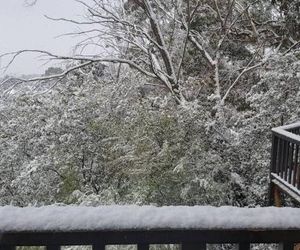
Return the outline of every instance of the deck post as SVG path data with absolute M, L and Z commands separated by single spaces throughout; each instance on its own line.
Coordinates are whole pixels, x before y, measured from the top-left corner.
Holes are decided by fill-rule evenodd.
M 277 207 L 281 207 L 282 205 L 282 198 L 280 190 L 277 186 L 274 186 L 273 190 L 274 194 L 274 205 Z
M 60 250 L 61 249 L 60 245 L 47 245 L 46 248 L 46 250 Z
M 238 243 L 240 244 L 235 244 L 237 245 L 235 249 L 240 250 L 250 250 L 250 243 Z
M 94 244 L 92 246 L 92 250 L 105 250 L 105 244 L 99 243 Z
M 274 133 L 272 133 L 272 140 L 271 157 L 270 172 L 269 179 L 270 177 L 269 198 L 269 206 L 273 206 L 276 201 L 275 194 L 275 186 L 272 182 L 272 177 L 271 173 L 276 172 L 277 172 L 276 165 L 277 167 L 277 157 L 278 145 L 279 141 L 277 137 L 276 137 Z
M 278 249 L 279 250 L 294 250 L 294 243 L 288 242 L 283 242 L 285 243 L 280 243 Z
M 149 250 L 149 244 L 138 244 L 137 246 L 137 250 Z
M 204 243 L 185 243 L 181 244 L 181 250 L 206 250 L 206 244 Z

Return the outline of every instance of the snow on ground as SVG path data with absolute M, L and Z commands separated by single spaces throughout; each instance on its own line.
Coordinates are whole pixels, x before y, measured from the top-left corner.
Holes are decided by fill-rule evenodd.
M 89 230 L 127 230 L 144 229 L 148 230 L 155 229 L 300 229 L 300 209 L 294 208 L 277 208 L 273 207 L 259 208 L 216 207 L 206 206 L 195 206 L 191 207 L 183 206 L 156 207 L 152 206 L 104 206 L 94 207 L 72 206 L 58 206 L 53 205 L 41 207 L 28 207 L 22 208 L 10 206 L 0 207 L 0 232 L 17 231 L 59 231 L 70 230 L 74 231 Z

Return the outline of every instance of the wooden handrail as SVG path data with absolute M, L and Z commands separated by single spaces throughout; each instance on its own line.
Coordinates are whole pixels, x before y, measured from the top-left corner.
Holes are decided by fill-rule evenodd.
M 120 206 L 116 205 L 92 207 L 71 205 L 67 206 L 55 205 L 37 207 L 20 207 L 8 206 L 0 207 L 0 250 L 13 249 L 17 246 L 46 246 L 48 250 L 58 250 L 63 246 L 74 245 L 79 246 L 89 245 L 96 249 L 105 250 L 106 245 L 117 245 L 136 244 L 139 250 L 149 250 L 149 244 L 180 244 L 183 250 L 206 249 L 206 244 L 237 244 L 239 249 L 248 250 L 251 243 L 277 243 L 282 245 L 284 249 L 291 250 L 296 242 L 300 242 L 300 210 L 296 208 L 286 208 L 264 207 L 253 208 L 198 206 L 167 206 L 161 207 L 128 205 Z
M 15 246 L 46 246 L 48 250 L 59 250 L 60 246 L 71 245 L 91 245 L 95 249 L 104 250 L 106 245 L 117 245 L 136 244 L 139 250 L 148 250 L 150 244 L 178 244 L 182 245 L 182 249 L 193 250 L 206 249 L 206 244 L 219 244 L 228 243 L 237 244 L 238 249 L 249 249 L 251 243 L 277 243 L 282 245 L 283 249 L 292 250 L 295 242 L 300 242 L 300 230 L 256 230 L 209 230 L 173 230 L 141 230 L 109 231 L 96 231 L 74 232 L 17 232 L 0 234 L 0 250 L 15 249 Z

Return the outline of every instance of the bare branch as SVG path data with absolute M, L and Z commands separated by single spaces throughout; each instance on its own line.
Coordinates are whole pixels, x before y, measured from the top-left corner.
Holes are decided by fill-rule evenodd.
M 189 39 L 199 50 L 204 58 L 208 62 L 210 66 L 214 67 L 215 63 L 214 59 L 212 57 L 204 47 L 201 43 L 202 42 L 197 41 L 197 39 L 196 39 L 194 34 L 191 33 L 193 32 L 190 32 Z
M 230 1 L 232 2 L 229 1 L 229 4 L 227 14 L 224 20 L 224 27 L 225 27 L 227 26 L 227 22 L 232 14 L 233 8 L 235 4 L 235 0 Z
M 250 66 L 253 62 L 258 53 L 259 48 L 255 54 L 254 54 L 252 58 L 247 65 L 241 72 L 234 81 L 228 89 L 223 97 L 221 101 L 221 105 L 224 104 L 224 103 L 230 92 L 235 86 L 243 75 L 248 72 L 256 69 L 262 66 L 268 61 L 271 56 L 277 53 L 281 47 L 283 43 L 283 39 L 281 42 L 274 51 L 274 52 L 268 55 L 258 63 L 251 66 Z
M 24 50 L 13 53 L 9 53 L 4 55 L 13 55 L 13 59 L 9 60 L 9 65 L 11 65 L 16 58 L 21 54 L 27 52 L 31 52 L 40 53 L 48 56 L 52 59 L 63 60 L 83 61 L 85 63 L 80 63 L 80 64 L 70 68 L 63 72 L 59 74 L 48 76 L 37 77 L 29 79 L 11 78 L 11 80 L 16 80 L 17 82 L 14 87 L 22 82 L 32 82 L 49 80 L 54 79 L 58 79 L 64 77 L 71 72 L 72 72 L 78 69 L 97 62 L 102 62 L 119 63 L 126 64 L 133 68 L 137 70 L 141 73 L 149 77 L 156 78 L 158 77 L 154 74 L 144 69 L 135 63 L 131 61 L 126 59 L 114 58 L 91 58 L 80 56 L 63 56 L 55 55 L 46 51 L 34 50 Z M 1 83 L 1 85 L 5 82 L 9 81 L 8 80 L 7 78 L 5 81 Z
M 38 0 L 26 0 L 25 2 L 25 6 L 29 7 L 35 5 L 37 1 Z
M 246 12 L 247 14 L 248 9 L 258 1 L 255 1 L 255 2 L 248 4 L 240 13 L 232 22 L 229 26 L 228 29 L 226 26 L 226 31 L 224 35 L 221 38 L 218 43 L 216 51 L 220 49 L 226 37 L 227 37 L 231 30 L 238 21 L 242 15 L 243 16 Z
M 179 83 L 180 75 L 181 70 L 184 59 L 186 53 L 187 45 L 190 33 L 191 17 L 190 6 L 190 2 L 191 1 L 187 0 L 187 20 L 188 18 L 187 27 L 186 36 L 185 38 L 183 50 L 179 65 L 177 75 L 177 84 Z M 195 13 L 194 11 L 193 13 Z
M 49 80 L 55 79 L 59 79 L 64 77 L 68 74 L 80 68 L 84 67 L 93 63 L 94 62 L 90 61 L 75 66 L 70 68 L 63 72 L 62 73 L 48 76 L 44 76 L 31 78 L 27 79 L 17 78 L 11 78 L 8 80 L 15 80 L 19 82 L 19 83 L 28 82 L 33 82 Z M 2 86 L 2 83 L 1 84 Z
M 300 41 L 296 42 L 282 54 L 285 55 L 291 51 L 293 49 L 297 47 L 300 43 Z
M 250 66 L 254 60 L 256 55 L 257 54 L 255 54 L 244 69 L 242 71 L 236 78 L 229 88 L 228 89 L 223 97 L 221 101 L 221 104 L 225 104 L 224 103 L 232 89 L 233 89 L 238 82 L 241 77 L 246 73 L 259 67 L 263 65 L 264 62 L 261 62 L 256 64 L 252 66 Z
M 216 0 L 214 0 L 214 3 L 218 17 L 222 28 L 224 27 L 224 22 L 220 12 L 220 10 L 218 5 L 218 1 Z
M 151 27 L 152 32 L 153 31 L 156 41 L 160 47 L 159 46 L 159 51 L 165 66 L 168 77 L 168 79 L 171 85 L 172 91 L 172 93 L 174 93 L 176 97 L 180 99 L 182 97 L 179 97 L 180 93 L 179 87 L 177 81 L 176 82 L 176 77 L 174 69 L 173 64 L 166 46 L 163 35 L 162 34 L 160 26 L 155 17 L 155 15 L 149 0 L 143 0 L 144 7 L 149 19 Z
M 50 20 L 55 21 L 60 21 L 67 22 L 79 25 L 90 25 L 99 24 L 99 22 L 97 21 L 85 22 L 87 21 L 79 21 L 71 19 L 63 18 L 58 18 L 50 17 L 46 15 L 44 15 L 44 17 Z

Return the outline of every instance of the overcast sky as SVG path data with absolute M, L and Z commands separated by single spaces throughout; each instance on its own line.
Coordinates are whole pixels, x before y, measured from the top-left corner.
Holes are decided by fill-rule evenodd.
M 31 7 L 26 7 L 24 4 L 24 0 L 0 0 L 0 54 L 1 54 L 22 49 L 40 49 L 62 54 L 70 54 L 77 40 L 71 37 L 55 38 L 57 36 L 69 32 L 75 31 L 76 27 L 73 25 L 60 22 L 56 22 L 48 20 L 44 16 L 76 18 L 84 14 L 83 8 L 73 0 L 38 0 L 37 4 Z M 14 63 L 9 69 L 9 73 L 25 74 L 42 73 L 47 66 L 41 66 L 45 63 L 39 60 L 38 60 L 36 55 L 32 55 L 28 56 L 23 56 Z M 3 59 L 1 64 L 4 65 Z

